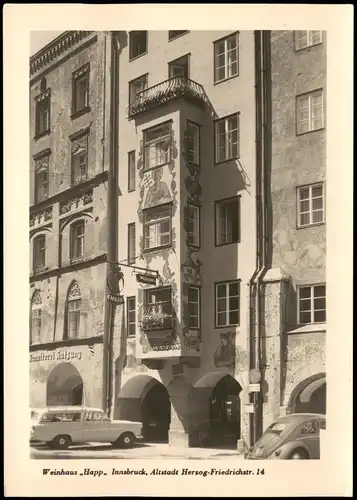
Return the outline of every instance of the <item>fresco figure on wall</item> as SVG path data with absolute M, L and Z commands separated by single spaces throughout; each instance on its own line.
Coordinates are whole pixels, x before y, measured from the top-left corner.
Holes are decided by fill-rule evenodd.
M 192 257 L 192 253 L 188 249 L 188 255 L 186 260 L 182 266 L 183 275 L 184 281 L 189 282 L 193 284 L 199 285 L 202 283 L 201 276 L 201 268 L 202 264 L 198 256 L 195 262 Z
M 147 371 L 146 365 L 142 365 L 141 361 L 136 358 L 135 351 L 135 340 L 128 340 L 127 343 L 127 356 L 126 356 L 124 372 L 128 373 L 133 371 L 140 372 Z
M 163 168 L 159 167 L 152 170 L 151 175 L 151 180 L 144 204 L 144 208 L 148 208 L 162 204 L 171 202 L 171 197 L 170 192 L 165 182 L 161 181 L 163 174 Z M 143 181 L 145 183 L 145 177 Z
M 220 338 L 221 344 L 216 350 L 213 355 L 215 367 L 225 367 L 234 368 L 235 364 L 235 333 L 229 332 L 227 333 L 221 333 Z

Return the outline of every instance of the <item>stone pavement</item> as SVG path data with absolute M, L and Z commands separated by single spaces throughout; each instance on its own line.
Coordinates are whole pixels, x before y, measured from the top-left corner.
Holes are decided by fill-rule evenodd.
M 73 459 L 77 458 L 88 459 L 99 459 L 103 458 L 120 459 L 158 459 L 162 458 L 183 459 L 201 459 L 244 460 L 244 456 L 236 450 L 197 448 L 182 448 L 172 447 L 167 444 L 150 444 L 140 445 L 130 449 L 124 450 L 112 448 L 110 445 L 99 445 L 96 443 L 89 443 L 85 445 L 73 447 L 67 450 L 60 451 L 43 448 L 32 448 L 30 456 L 35 459 Z

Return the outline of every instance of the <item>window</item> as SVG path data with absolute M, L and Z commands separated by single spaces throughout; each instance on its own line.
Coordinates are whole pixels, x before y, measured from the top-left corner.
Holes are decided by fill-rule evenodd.
M 136 236 L 135 223 L 132 223 L 128 225 L 128 264 L 130 265 L 135 263 L 136 257 Z
M 224 80 L 238 75 L 238 33 L 229 36 L 214 43 L 214 57 L 215 75 L 214 79 L 215 83 L 217 83 Z
M 231 159 L 238 158 L 238 132 L 239 134 L 238 113 L 229 117 L 224 118 L 220 120 L 215 123 L 215 131 L 216 163 L 222 162 Z
M 200 246 L 200 210 L 199 206 L 188 204 L 187 207 L 187 244 L 191 246 L 198 247 Z
M 78 184 L 87 180 L 87 150 L 81 149 L 76 152 L 72 154 L 72 184 Z
M 46 262 L 46 235 L 40 235 L 35 237 L 33 243 L 33 264 L 34 272 L 39 272 L 44 270 Z
M 298 320 L 299 324 L 321 323 L 326 321 L 326 285 L 322 284 L 317 285 L 303 286 L 298 288 Z
M 33 295 L 31 303 L 31 322 L 30 329 L 31 327 L 30 334 L 30 344 L 36 344 L 41 342 L 41 337 L 42 315 L 42 300 L 40 292 L 36 290 Z
M 239 313 L 240 291 L 240 281 L 231 281 L 233 282 L 221 283 L 216 284 L 216 327 L 239 325 Z
M 138 97 L 138 94 L 148 88 L 148 75 L 146 74 L 136 79 L 129 82 L 129 106 L 132 106 L 136 101 Z
M 303 227 L 318 224 L 324 221 L 324 203 L 323 184 L 314 184 L 316 185 L 305 186 L 298 188 L 298 227 Z
M 176 76 L 181 76 L 186 79 L 190 78 L 189 77 L 189 55 L 186 55 L 169 63 L 169 78 L 178 77 Z
M 171 123 L 166 123 L 144 131 L 144 166 L 145 170 L 166 164 L 171 160 Z
M 83 111 L 86 111 L 89 106 L 89 64 L 87 64 L 73 73 L 73 78 L 72 111 L 72 116 Z
M 79 337 L 80 318 L 82 301 L 81 298 L 81 292 L 78 284 L 75 280 L 71 285 L 68 292 L 67 305 L 67 338 L 70 339 Z
M 239 242 L 240 236 L 239 197 L 219 201 L 215 203 L 216 215 L 216 240 L 215 242 L 216 246 L 225 245 Z
M 297 134 L 301 134 L 321 129 L 324 127 L 323 91 L 319 90 L 303 95 L 297 97 Z
M 147 52 L 147 31 L 131 31 L 129 35 L 129 61 L 144 54 Z
M 148 250 L 170 245 L 171 243 L 171 216 L 172 218 L 171 204 L 168 204 L 144 210 L 144 250 Z
M 187 122 L 187 161 L 194 164 L 199 165 L 200 163 L 200 127 L 192 122 Z
M 188 290 L 188 327 L 191 328 L 196 329 L 200 328 L 200 288 L 196 287 L 189 287 Z
M 42 169 L 37 170 L 37 168 L 35 174 L 35 203 L 38 203 L 48 198 L 48 169 Z
M 130 192 L 135 190 L 136 186 L 136 176 L 135 155 L 135 151 L 130 151 L 128 154 L 128 191 Z
M 36 137 L 40 136 L 48 132 L 50 128 L 50 90 L 46 90 L 46 91 L 39 95 L 36 99 Z
M 300 435 L 304 436 L 307 435 L 312 435 L 320 433 L 316 421 L 308 421 L 303 423 L 300 429 Z
M 85 234 L 85 225 L 84 221 L 79 221 L 72 224 L 71 227 L 71 260 L 73 261 L 82 259 L 84 256 Z
M 144 297 L 145 311 L 143 325 L 144 329 L 167 329 L 172 327 L 172 318 L 173 314 L 171 294 L 172 295 L 171 287 L 167 287 L 165 288 L 144 290 Z
M 322 31 L 295 31 L 295 50 L 299 50 L 315 45 L 322 43 Z
M 188 30 L 175 30 L 177 31 L 171 30 L 173 31 L 169 31 L 169 37 L 168 35 L 169 41 L 170 41 L 186 33 L 188 33 Z
M 127 300 L 127 335 L 130 336 L 135 336 L 136 330 L 136 298 L 134 297 L 128 297 Z

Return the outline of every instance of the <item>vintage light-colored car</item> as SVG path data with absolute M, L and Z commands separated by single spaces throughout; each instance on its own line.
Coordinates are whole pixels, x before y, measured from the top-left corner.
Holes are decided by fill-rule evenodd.
M 109 442 L 116 446 L 123 448 L 127 448 L 132 447 L 136 440 L 141 438 L 142 422 L 136 422 L 117 420 L 110 420 L 102 409 L 80 406 L 56 406 L 37 409 L 31 409 L 31 426 L 30 444 L 41 443 L 45 443 L 51 447 L 57 449 L 65 449 L 74 444 L 90 442 Z
M 271 425 L 267 428 L 261 437 L 248 452 L 245 457 L 247 459 L 256 459 L 260 460 L 269 459 L 320 459 L 320 429 L 326 429 L 326 418 L 324 414 L 301 413 L 296 413 L 285 416 L 278 419 Z

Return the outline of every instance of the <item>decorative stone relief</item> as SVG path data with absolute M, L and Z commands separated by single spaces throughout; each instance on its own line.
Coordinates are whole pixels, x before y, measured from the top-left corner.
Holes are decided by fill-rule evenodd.
M 36 290 L 33 295 L 32 300 L 32 304 L 37 306 L 42 304 L 42 299 L 41 294 L 39 290 Z
M 32 227 L 36 225 L 37 224 L 41 224 L 48 221 L 52 219 L 52 206 L 51 206 L 39 212 L 30 215 L 30 227 Z
M 183 280 L 188 283 L 195 285 L 202 285 L 201 270 L 202 264 L 198 256 L 195 261 L 192 257 L 192 254 L 196 252 L 188 247 L 187 250 L 187 256 L 185 262 L 181 265 L 181 269 L 183 273 Z
M 79 207 L 87 205 L 93 202 L 93 191 L 91 190 L 84 193 L 79 196 L 69 200 L 64 201 L 60 203 L 60 215 L 62 215 L 71 211 L 72 210 L 78 209 Z
M 81 291 L 79 285 L 77 281 L 73 281 L 69 289 L 68 294 L 68 299 L 75 299 L 80 297 L 81 295 Z

